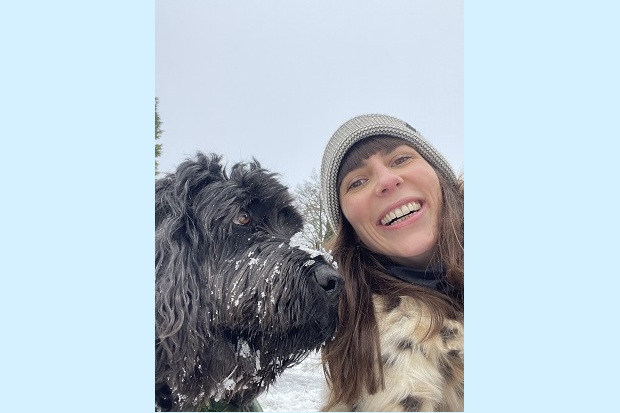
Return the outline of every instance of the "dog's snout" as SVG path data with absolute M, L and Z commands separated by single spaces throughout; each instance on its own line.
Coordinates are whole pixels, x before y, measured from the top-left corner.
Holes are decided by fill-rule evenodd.
M 320 266 L 314 270 L 314 275 L 318 283 L 329 296 L 337 297 L 341 291 L 343 286 L 344 280 L 342 276 L 335 270 L 328 266 Z

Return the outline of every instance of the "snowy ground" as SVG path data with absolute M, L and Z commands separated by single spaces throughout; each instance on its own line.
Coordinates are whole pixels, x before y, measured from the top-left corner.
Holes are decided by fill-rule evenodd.
M 301 363 L 294 367 L 287 369 L 270 389 L 258 398 L 262 408 L 266 412 L 318 412 L 322 404 L 324 387 L 324 376 L 320 361 L 320 354 L 315 352 L 311 354 Z

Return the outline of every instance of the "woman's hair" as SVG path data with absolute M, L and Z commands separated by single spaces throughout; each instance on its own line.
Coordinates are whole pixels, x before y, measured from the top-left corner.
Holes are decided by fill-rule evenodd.
M 371 251 L 359 242 L 353 228 L 341 212 L 338 232 L 327 245 L 345 279 L 344 290 L 339 303 L 339 324 L 334 340 L 326 344 L 322 352 L 324 371 L 331 389 L 331 395 L 325 410 L 343 402 L 349 404 L 357 400 L 364 390 L 372 395 L 384 386 L 379 335 L 372 298 L 373 294 L 380 294 L 388 297 L 411 296 L 428 309 L 432 320 L 426 337 L 439 333 L 444 318 L 463 320 L 464 284 L 464 185 L 462 176 L 455 185 L 438 173 L 443 202 L 439 225 L 438 247 L 430 265 L 441 265 L 445 271 L 446 281 L 454 288 L 455 294 L 449 297 L 436 291 L 402 281 L 390 275 L 386 269 L 386 258 Z M 387 153 L 400 145 L 408 143 L 400 139 L 386 136 L 379 136 L 365 139 L 353 146 L 345 156 L 338 173 L 338 189 L 344 176 L 365 159 L 381 151 Z

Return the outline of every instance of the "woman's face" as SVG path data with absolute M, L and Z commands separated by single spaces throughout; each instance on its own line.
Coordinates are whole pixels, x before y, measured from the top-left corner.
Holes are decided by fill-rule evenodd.
M 442 206 L 442 196 L 438 177 L 433 168 L 412 147 L 403 144 L 388 153 L 377 152 L 344 176 L 339 189 L 341 207 L 344 215 L 354 229 L 361 242 L 374 252 L 387 256 L 398 264 L 417 267 L 424 267 L 429 263 L 437 244 L 439 219 Z

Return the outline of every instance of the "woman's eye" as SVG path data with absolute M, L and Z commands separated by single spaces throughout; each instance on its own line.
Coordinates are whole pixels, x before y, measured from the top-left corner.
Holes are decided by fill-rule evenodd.
M 358 179 L 349 184 L 348 189 L 354 189 L 362 185 L 362 184 L 366 181 L 362 179 Z
M 236 224 L 243 225 L 247 225 L 251 222 L 251 218 L 250 213 L 244 210 L 241 210 L 237 215 L 234 220 L 235 225 Z
M 407 155 L 402 155 L 404 156 L 400 156 L 394 160 L 393 165 L 399 165 L 405 162 L 410 159 L 411 159 L 411 156 Z

